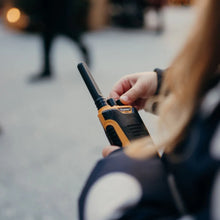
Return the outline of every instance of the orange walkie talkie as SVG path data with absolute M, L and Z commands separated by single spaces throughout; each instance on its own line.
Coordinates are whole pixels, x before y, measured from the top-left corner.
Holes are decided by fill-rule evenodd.
M 149 134 L 140 116 L 135 108 L 129 105 L 124 105 L 118 101 L 111 98 L 107 100 L 103 97 L 98 87 L 87 66 L 85 63 L 79 63 L 77 67 L 81 75 L 84 80 L 91 95 L 98 109 L 98 117 L 105 131 L 107 137 L 111 145 L 115 145 L 124 147 L 128 145 L 131 141 L 149 135 Z

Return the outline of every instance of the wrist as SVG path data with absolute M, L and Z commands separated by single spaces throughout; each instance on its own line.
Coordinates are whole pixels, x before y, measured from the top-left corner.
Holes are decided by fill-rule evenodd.
M 156 90 L 155 95 L 159 94 L 159 93 L 161 86 L 163 74 L 163 70 L 159 69 L 160 68 L 156 68 L 155 67 L 154 72 L 156 72 L 157 80 L 157 86 Z

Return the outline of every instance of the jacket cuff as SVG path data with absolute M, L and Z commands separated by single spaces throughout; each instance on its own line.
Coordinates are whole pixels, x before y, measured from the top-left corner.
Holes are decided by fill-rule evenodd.
M 163 75 L 164 71 L 158 68 L 156 68 L 155 67 L 154 72 L 156 72 L 157 76 L 157 80 L 158 84 L 157 82 L 157 88 L 155 94 L 155 95 L 159 94 L 159 90 L 160 90 L 163 77 Z

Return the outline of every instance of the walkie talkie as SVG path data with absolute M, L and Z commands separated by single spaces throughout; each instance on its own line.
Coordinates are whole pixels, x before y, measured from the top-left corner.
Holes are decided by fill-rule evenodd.
M 115 145 L 124 147 L 128 145 L 131 141 L 149 135 L 149 134 L 140 116 L 135 108 L 129 105 L 125 105 L 111 98 L 107 100 L 104 98 L 99 89 L 86 64 L 84 63 L 79 63 L 77 67 L 83 79 L 86 84 L 89 91 L 95 103 L 98 110 L 98 117 L 105 131 L 107 137 L 111 145 Z

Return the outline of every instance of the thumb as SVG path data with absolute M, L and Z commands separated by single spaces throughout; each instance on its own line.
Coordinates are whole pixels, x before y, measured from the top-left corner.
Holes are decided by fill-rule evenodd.
M 135 85 L 120 97 L 120 101 L 124 104 L 131 104 L 141 97 L 141 96 L 143 92 L 141 88 L 137 82 Z

